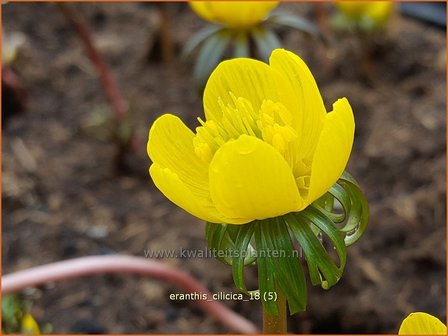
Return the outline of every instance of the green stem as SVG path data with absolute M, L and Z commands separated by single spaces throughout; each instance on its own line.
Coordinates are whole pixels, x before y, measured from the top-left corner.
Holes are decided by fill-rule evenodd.
M 277 289 L 277 299 L 278 315 L 270 315 L 263 307 L 263 334 L 287 334 L 287 318 L 286 305 L 286 301 L 285 297 L 281 291 Z

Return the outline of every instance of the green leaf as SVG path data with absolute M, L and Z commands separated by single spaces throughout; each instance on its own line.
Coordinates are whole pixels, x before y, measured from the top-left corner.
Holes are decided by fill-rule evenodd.
M 263 27 L 258 27 L 251 31 L 260 59 L 265 62 L 268 62 L 271 54 L 273 50 L 282 47 L 281 43 L 277 36 L 272 31 L 267 29 Z
M 266 221 L 260 221 L 255 223 L 255 240 L 257 248 L 258 280 L 259 284 L 260 296 L 264 308 L 269 314 L 274 315 L 278 315 L 278 307 L 275 301 L 267 301 L 263 300 L 264 293 L 272 293 L 276 291 L 276 285 L 275 287 L 274 277 L 273 266 L 270 258 L 267 257 L 267 253 L 269 252 L 269 245 L 266 239 L 266 235 L 263 234 L 263 228 Z
M 226 231 L 228 235 L 228 236 L 232 241 L 233 242 L 236 240 L 239 233 L 239 232 L 243 226 L 241 225 L 227 225 L 227 227 Z
M 219 224 L 211 223 L 207 222 L 206 227 L 206 235 L 208 243 L 210 249 L 223 250 L 228 246 L 230 242 L 229 243 L 228 236 L 226 231 L 228 224 Z M 219 254 L 215 256 L 217 259 L 226 264 L 231 265 L 231 261 L 229 261 L 229 258 L 224 257 L 220 257 Z
M 303 17 L 298 16 L 283 12 L 281 13 L 277 11 L 276 13 L 272 13 L 267 19 L 266 21 L 285 26 L 305 32 L 315 36 L 321 36 L 320 31 L 317 25 L 316 25 L 310 21 Z
M 280 256 L 278 259 L 279 263 L 275 263 L 276 271 L 279 273 L 278 280 L 279 285 L 288 300 L 290 313 L 292 314 L 306 309 L 307 297 L 306 277 L 299 259 L 298 251 L 294 248 L 288 228 L 282 217 L 275 220 L 275 225 L 270 226 L 272 239 L 274 246 L 280 251 L 285 251 L 285 257 Z
M 235 242 L 235 250 L 236 254 L 233 258 L 232 267 L 233 277 L 235 285 L 243 292 L 247 294 L 248 292 L 244 280 L 244 267 L 246 263 L 245 260 L 255 260 L 256 256 L 251 258 L 248 254 L 252 250 L 249 247 L 250 242 L 254 234 L 255 225 L 252 223 L 247 224 L 236 227 L 240 228 Z
M 290 228 L 303 250 L 307 262 L 311 280 L 313 285 L 320 284 L 325 290 L 337 283 L 342 275 L 346 261 L 346 248 L 344 242 L 336 228 L 333 227 L 333 222 L 318 210 L 311 206 L 302 212 L 288 215 L 284 217 Z M 319 238 L 311 229 L 310 225 L 314 225 L 321 231 L 326 234 L 335 248 L 338 255 L 340 265 L 338 267 L 322 244 Z
M 207 26 L 198 31 L 185 45 L 182 51 L 181 55 L 182 59 L 187 57 L 204 41 L 209 37 L 214 34 L 223 29 L 222 27 L 214 25 L 207 25 Z
M 317 209 L 323 213 L 328 217 L 336 224 L 344 222 L 345 216 L 345 212 L 339 213 L 332 212 L 334 211 L 334 201 L 336 197 L 329 191 L 313 203 L 313 206 Z M 341 189 L 343 188 L 336 184 L 334 185 L 338 187 Z M 343 189 L 342 192 L 343 194 Z
M 338 182 L 347 192 L 351 201 L 351 208 L 345 226 L 340 230 L 346 233 L 345 240 L 345 244 L 349 246 L 355 243 L 363 234 L 367 228 L 369 219 L 369 208 L 367 199 L 357 183 L 347 172 L 344 172 Z
M 314 202 L 314 205 L 318 206 L 323 209 L 327 211 L 332 211 L 334 206 L 334 196 L 327 192 L 328 193 L 326 193 Z
M 337 214 L 330 211 L 323 211 L 326 215 L 332 219 L 336 223 L 343 223 L 346 219 L 351 210 L 351 206 L 352 202 L 347 192 L 340 184 L 336 183 L 330 189 L 328 193 L 338 200 L 342 206 L 344 211 L 342 214 Z
M 345 267 L 346 261 L 346 247 L 340 233 L 334 226 L 334 225 L 330 219 L 320 212 L 312 207 L 308 207 L 304 212 L 303 210 L 302 215 L 307 216 L 309 220 L 323 232 L 327 235 L 336 250 L 339 260 L 339 267 L 341 274 Z
M 336 184 L 331 187 L 327 194 L 331 194 L 341 205 L 343 209 L 343 213 L 336 213 L 323 207 L 320 199 L 312 204 L 313 207 L 323 213 L 333 221 L 340 232 L 344 233 L 346 246 L 352 245 L 354 243 L 360 238 L 365 231 L 368 225 L 369 215 L 368 201 L 354 178 L 345 171 Z
M 278 285 L 288 301 L 289 309 L 291 314 L 305 310 L 307 299 L 307 295 L 305 275 L 296 251 L 292 243 L 288 229 L 284 221 L 279 218 L 275 218 L 268 221 L 263 222 L 261 233 L 269 253 L 268 257 L 272 268 L 271 271 L 274 274 L 275 282 Z M 263 302 L 265 296 L 260 285 L 260 295 Z
M 19 299 L 16 295 L 4 295 L 2 298 L 2 316 L 4 321 L 7 320 L 11 320 L 15 319 L 21 314 L 22 306 Z
M 243 266 L 253 263 L 256 259 L 255 253 L 253 251 L 253 247 L 249 244 L 254 232 L 246 231 L 251 227 L 251 223 L 243 225 L 216 224 L 207 222 L 205 229 L 209 248 L 218 252 L 215 258 L 228 265 L 233 265 L 236 256 L 242 256 L 242 266 Z M 247 234 L 247 237 L 243 236 Z
M 209 76 L 219 63 L 221 61 L 225 51 L 230 41 L 231 35 L 227 30 L 221 30 L 216 33 L 208 37 L 203 44 L 198 57 L 195 67 L 193 75 L 193 79 L 196 87 L 202 91 Z
M 269 299 L 270 294 L 280 290 L 288 301 L 291 314 L 306 309 L 307 292 L 305 275 L 297 251 L 294 247 L 292 235 L 297 241 L 304 254 L 307 263 L 312 285 L 320 284 L 324 289 L 328 289 L 339 281 L 345 268 L 347 255 L 346 247 L 358 239 L 367 227 L 368 219 L 368 205 L 365 197 L 354 179 L 345 172 L 328 193 L 299 213 L 291 213 L 281 217 L 257 221 L 243 225 L 231 225 L 207 223 L 206 236 L 210 247 L 220 250 L 232 249 L 232 256 L 218 257 L 222 262 L 232 266 L 233 278 L 236 285 L 242 292 L 249 294 L 244 279 L 244 267 L 256 260 L 258 267 L 259 296 L 265 309 L 269 314 L 276 315 L 278 311 L 277 303 Z M 333 207 L 335 199 L 342 205 L 343 213 L 335 213 Z M 254 236 L 256 255 L 254 257 L 247 254 L 254 249 L 251 243 Z M 335 251 L 337 260 L 333 255 Z
M 322 277 L 319 271 L 319 264 L 325 264 L 324 270 L 327 270 L 328 258 L 326 252 L 320 243 L 316 235 L 311 228 L 309 223 L 304 216 L 297 214 L 290 214 L 285 216 L 285 220 L 294 235 L 299 243 L 305 255 L 312 285 L 318 285 L 322 283 Z
M 237 58 L 242 57 L 246 57 L 244 58 L 250 57 L 249 40 L 248 36 L 246 31 L 240 31 L 235 37 L 233 41 L 234 47 L 234 57 Z
M 337 30 L 344 31 L 353 31 L 357 30 L 357 20 L 349 17 L 345 15 L 340 12 L 336 12 L 331 18 L 330 22 L 332 27 Z

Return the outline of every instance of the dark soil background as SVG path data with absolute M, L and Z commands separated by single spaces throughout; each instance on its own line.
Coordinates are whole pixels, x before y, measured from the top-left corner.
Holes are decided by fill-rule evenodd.
M 141 145 L 138 152 L 126 157 L 127 173 L 116 173 L 114 143 L 100 140 L 84 128 L 88 117 L 110 109 L 95 72 L 78 37 L 53 5 L 46 3 L 9 3 L 3 6 L 3 26 L 6 32 L 19 31 L 26 35 L 27 43 L 13 66 L 28 93 L 28 112 L 11 118 L 2 128 L 2 258 L 3 274 L 54 261 L 89 255 L 121 253 L 143 256 L 144 249 L 205 249 L 204 224 L 170 203 L 154 186 L 147 172 L 150 163 L 145 148 L 148 129 L 157 116 L 167 112 L 177 114 L 191 126 L 196 126 L 195 117 L 203 115 L 201 101 L 191 83 L 192 59 L 184 63 L 177 58 L 169 65 L 160 64 L 157 37 L 157 11 L 154 4 L 134 3 L 80 3 L 72 5 L 91 27 L 93 35 L 131 107 Z M 338 35 L 329 30 L 327 47 L 299 32 L 283 28 L 278 29 L 286 48 L 301 55 L 314 73 L 328 108 L 338 97 L 347 96 L 354 110 L 357 126 L 355 143 L 348 170 L 359 182 L 369 199 L 371 210 L 370 226 L 362 239 L 349 250 L 345 274 L 339 283 L 329 291 L 310 287 L 308 310 L 289 318 L 289 331 L 295 333 L 396 333 L 402 319 L 411 311 L 425 311 L 445 320 L 446 308 L 446 230 L 445 226 L 446 78 L 446 31 L 397 15 L 393 17 L 387 32 L 375 38 L 372 61 L 366 73 L 358 38 L 352 35 Z M 225 333 L 229 331 L 197 308 L 194 303 L 170 301 L 169 294 L 179 292 L 172 286 L 158 281 L 129 276 L 95 276 L 41 287 L 28 293 L 34 303 L 33 314 L 40 323 L 51 323 L 55 333 Z M 213 259 L 168 259 L 162 261 L 176 266 L 194 276 L 213 292 L 236 292 L 229 267 Z M 173 37 L 177 51 L 204 23 L 191 12 L 186 4 L 170 3 L 167 7 L 171 20 Z M 249 302 L 223 302 L 260 326 L 260 305 Z M 313 5 L 290 2 L 279 7 L 312 18 Z M 256 287 L 256 269 L 248 269 L 248 285 Z

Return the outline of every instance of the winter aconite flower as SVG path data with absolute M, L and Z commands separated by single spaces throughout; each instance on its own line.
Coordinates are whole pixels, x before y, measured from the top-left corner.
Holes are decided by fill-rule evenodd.
M 256 60 L 242 58 L 222 62 L 211 75 L 207 83 L 204 94 L 205 121 L 199 118 L 200 126 L 193 132 L 176 116 L 169 114 L 162 115 L 154 123 L 149 132 L 148 153 L 153 163 L 150 168 L 150 174 L 156 186 L 174 203 L 195 216 L 212 223 L 244 224 L 257 219 L 265 219 L 301 211 L 328 191 L 343 173 L 351 151 L 355 127 L 352 111 L 347 99 L 343 98 L 333 104 L 333 111 L 327 114 L 322 98 L 312 74 L 301 58 L 291 52 L 277 48 L 272 54 L 268 64 Z
M 268 13 L 278 5 L 278 2 L 264 1 L 191 1 L 190 5 L 197 15 L 210 22 L 220 24 L 227 27 L 236 28 L 250 27 L 259 23 L 266 17 Z
M 389 19 L 392 13 L 394 4 L 388 1 L 361 1 L 357 2 L 346 1 L 342 2 L 336 2 L 336 5 L 347 20 L 357 25 L 362 29 L 369 30 L 383 27 Z
M 405 319 L 403 321 L 400 327 L 399 335 L 447 335 L 447 327 L 437 318 L 429 314 L 421 312 L 415 312 L 417 313 L 412 313 Z
M 202 94 L 207 80 L 212 72 L 221 61 L 227 58 L 252 58 L 267 62 L 273 50 L 283 46 L 280 38 L 274 30 L 278 27 L 287 27 L 316 37 L 320 36 L 318 27 L 310 21 L 303 17 L 279 10 L 273 11 L 279 2 L 265 1 L 192 1 L 189 5 L 197 14 L 208 22 L 204 27 L 199 30 L 185 43 L 182 53 L 184 57 L 196 54 L 196 61 L 193 73 L 193 82 L 197 90 Z
M 21 332 L 24 334 L 37 334 L 37 335 L 41 333 L 38 325 L 33 316 L 27 313 L 23 316 L 21 324 Z

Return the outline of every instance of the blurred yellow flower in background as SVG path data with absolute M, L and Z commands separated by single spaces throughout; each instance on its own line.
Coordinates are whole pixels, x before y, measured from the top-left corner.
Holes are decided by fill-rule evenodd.
M 189 3 L 191 7 L 196 13 L 197 15 L 210 22 L 219 24 L 231 28 L 238 28 L 251 27 L 262 21 L 278 4 L 278 2 L 266 1 L 193 1 Z
M 245 224 L 254 220 L 270 218 L 302 210 L 325 193 L 338 179 L 345 169 L 352 147 L 355 126 L 353 114 L 347 99 L 343 98 L 334 103 L 332 112 L 327 113 L 315 80 L 308 68 L 301 58 L 291 52 L 277 48 L 271 55 L 269 65 L 257 60 L 242 58 L 221 62 L 211 75 L 206 86 L 203 99 L 206 121 L 199 120 L 201 124 L 194 133 L 176 116 L 169 114 L 161 115 L 150 128 L 147 150 L 153 163 L 150 168 L 150 174 L 155 184 L 168 199 L 188 212 L 206 221 L 214 223 Z
M 10 64 L 14 62 L 18 55 L 20 51 L 26 43 L 26 38 L 22 33 L 18 32 L 6 33 L 3 29 L 4 35 L 3 33 L 2 48 L 2 64 Z
M 353 2 L 349 1 L 347 2 L 336 2 L 336 5 L 345 16 L 355 21 L 368 20 L 372 21 L 373 24 L 377 26 L 382 26 L 387 22 L 391 15 L 394 6 L 393 2 L 385 1 L 373 1 Z
M 429 314 L 421 312 L 417 312 L 415 313 L 411 313 L 408 317 L 404 319 L 400 327 L 399 331 L 399 335 L 447 335 L 447 327 L 437 318 Z
M 32 334 L 36 335 L 41 333 L 38 324 L 30 314 L 25 314 L 22 319 L 21 332 L 21 333 L 26 334 Z

